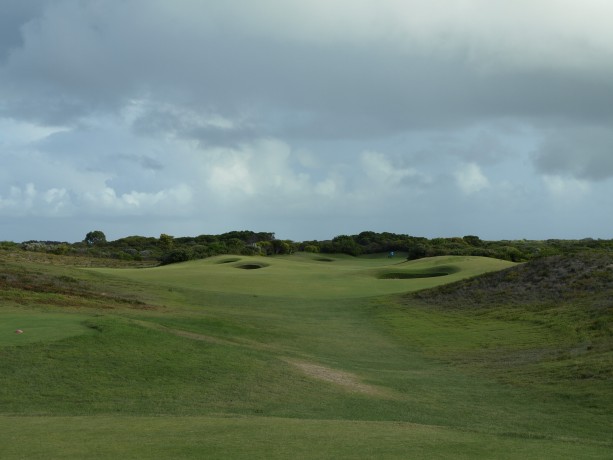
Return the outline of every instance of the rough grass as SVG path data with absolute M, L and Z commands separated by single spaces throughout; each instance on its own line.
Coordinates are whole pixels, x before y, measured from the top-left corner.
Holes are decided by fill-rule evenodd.
M 541 259 L 505 270 L 406 296 L 397 313 L 397 332 L 407 338 L 409 331 L 430 329 L 429 333 L 420 335 L 415 342 L 431 356 L 442 357 L 481 374 L 486 373 L 506 383 L 538 389 L 544 393 L 555 391 L 559 396 L 583 401 L 586 405 L 603 410 L 613 411 L 612 391 L 613 379 L 613 255 L 579 254 L 580 255 Z
M 555 256 L 539 259 L 501 271 L 489 273 L 459 284 L 451 284 L 435 289 L 416 294 L 412 297 L 420 299 L 432 305 L 459 308 L 496 305 L 501 303 L 522 305 L 527 303 L 542 302 L 555 302 L 569 300 L 574 302 L 584 297 L 593 303 L 596 298 L 600 299 L 599 306 L 606 307 L 613 287 L 613 255 L 585 253 L 571 256 Z
M 577 318 L 588 326 L 589 307 L 568 301 L 562 314 L 544 314 L 531 303 L 470 305 L 472 276 L 512 266 L 508 263 L 473 257 L 444 257 L 407 263 L 385 257 L 331 257 L 333 263 L 321 263 L 317 255 L 300 254 L 278 258 L 222 257 L 150 269 L 78 269 L 62 264 L 0 260 L 4 280 L 0 318 L 7 320 L 9 339 L 14 340 L 15 321 L 40 320 L 39 340 L 28 343 L 0 343 L 0 440 L 5 458 L 59 458 L 129 458 L 155 457 L 160 458 L 409 458 L 608 458 L 612 450 L 612 390 L 606 368 L 608 318 L 596 329 L 570 327 Z M 442 277 L 388 280 L 378 278 L 385 273 L 438 273 L 445 267 L 458 269 Z M 447 303 L 402 294 L 450 282 L 457 281 L 450 291 L 440 288 L 430 295 L 449 298 Z M 42 328 L 53 317 L 66 335 L 53 337 Z M 237 264 L 268 264 L 265 270 L 235 270 Z M 580 295 L 582 300 L 604 302 L 605 296 Z M 593 349 L 580 348 L 587 336 Z M 485 283 L 495 290 L 500 281 Z

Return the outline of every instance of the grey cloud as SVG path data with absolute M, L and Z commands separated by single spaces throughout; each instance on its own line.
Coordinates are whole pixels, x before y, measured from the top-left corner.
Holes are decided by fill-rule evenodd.
M 252 141 L 268 134 L 265 128 L 259 129 L 251 123 L 247 124 L 218 115 L 208 115 L 206 110 L 202 110 L 201 115 L 197 112 L 180 113 L 158 109 L 146 110 L 145 113 L 134 120 L 132 127 L 135 133 L 141 136 L 159 136 L 170 135 L 185 139 L 197 140 L 201 147 L 205 148 L 214 146 L 235 147 L 245 142 Z M 218 121 L 214 117 L 221 117 Z
M 613 133 L 609 127 L 601 126 L 584 126 L 578 127 L 566 126 L 562 129 L 551 132 L 535 154 L 534 159 L 537 170 L 542 173 L 553 175 L 570 175 L 580 179 L 595 180 L 603 180 L 613 177 Z
M 508 69 L 498 72 L 485 72 L 459 48 L 450 52 L 442 52 L 435 47 L 428 53 L 402 45 L 384 47 L 375 42 L 359 46 L 341 41 L 322 44 L 238 29 L 231 16 L 219 16 L 219 5 L 210 7 L 210 16 L 225 21 L 215 27 L 207 18 L 207 7 L 194 10 L 203 23 L 201 30 L 188 27 L 178 35 L 175 28 L 182 26 L 166 22 L 159 4 L 140 12 L 139 2 L 126 2 L 121 8 L 110 6 L 101 13 L 94 3 L 60 3 L 57 8 L 48 8 L 46 16 L 24 29 L 25 47 L 14 55 L 0 76 L 7 89 L 4 95 L 12 114 L 53 123 L 64 123 L 94 113 L 119 110 L 130 99 L 151 93 L 170 104 L 195 106 L 203 110 L 212 108 L 226 114 L 250 111 L 263 133 L 294 138 L 368 138 L 424 129 L 443 129 L 469 125 L 489 117 L 562 117 L 579 120 L 613 118 L 613 82 L 601 76 L 601 70 L 564 73 L 559 68 L 528 70 Z M 223 132 L 204 132 L 202 138 L 220 136 L 219 142 L 228 142 Z M 237 131 L 236 136 L 251 136 Z
M 449 236 L 479 217 L 484 230 L 510 235 L 518 214 L 530 211 L 533 233 L 549 221 L 576 223 L 571 211 L 559 212 L 567 203 L 547 201 L 541 180 L 524 160 L 539 139 L 546 138 L 532 158 L 536 172 L 599 181 L 586 187 L 583 214 L 594 212 L 593 196 L 610 197 L 613 172 L 610 127 L 613 123 L 613 39 L 605 19 L 611 10 L 600 1 L 587 0 L 577 7 L 535 0 L 536 16 L 511 1 L 503 8 L 486 0 L 459 0 L 455 9 L 438 8 L 440 2 L 358 1 L 198 1 L 130 0 L 107 2 L 92 0 L 3 1 L 0 7 L 0 123 L 21 132 L 2 146 L 1 195 L 7 200 L 33 183 L 40 196 L 61 197 L 71 204 L 72 221 L 94 218 L 96 210 L 85 198 L 107 200 L 108 234 L 149 233 L 155 220 L 155 233 L 170 232 L 168 220 L 152 214 L 158 199 L 168 204 L 194 202 L 213 229 L 201 228 L 202 222 L 184 223 L 184 235 L 260 226 L 295 238 L 326 237 L 368 229 L 374 212 L 382 230 Z M 468 202 L 454 184 L 462 167 L 478 180 L 481 173 L 491 186 L 487 192 L 475 192 Z M 129 217 L 132 201 L 142 204 L 129 227 L 112 220 L 113 211 Z M 373 153 L 367 166 L 359 162 L 364 152 Z M 594 237 L 610 231 L 611 224 L 605 222 Z M 41 125 L 62 128 L 49 136 Z M 525 196 L 515 192 L 525 186 Z
M 117 154 L 109 157 L 110 160 L 114 160 L 123 161 L 129 164 L 135 164 L 139 166 L 145 170 L 157 171 L 161 171 L 164 169 L 164 165 L 159 161 L 155 158 L 146 155 L 138 154 Z
M 17 48 L 23 45 L 23 39 L 21 31 L 23 25 L 30 21 L 42 13 L 43 6 L 49 0 L 3 0 L 0 6 L 0 62 L 4 61 L 8 56 L 12 50 Z

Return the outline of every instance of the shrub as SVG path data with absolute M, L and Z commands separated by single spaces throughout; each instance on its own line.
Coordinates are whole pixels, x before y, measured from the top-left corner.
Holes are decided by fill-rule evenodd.
M 176 249 L 166 253 L 162 256 L 160 261 L 162 265 L 165 265 L 175 263 L 184 262 L 190 260 L 190 252 L 185 249 Z

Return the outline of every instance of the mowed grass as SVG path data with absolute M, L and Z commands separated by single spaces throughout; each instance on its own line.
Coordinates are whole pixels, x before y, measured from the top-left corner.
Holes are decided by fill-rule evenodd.
M 67 335 L 30 343 L 4 343 L 0 349 L 0 440 L 4 458 L 357 458 L 608 458 L 613 450 L 611 392 L 600 382 L 585 382 L 572 394 L 565 383 L 554 380 L 543 386 L 550 374 L 531 371 L 532 382 L 506 377 L 491 366 L 480 366 L 477 359 L 499 361 L 502 355 L 490 352 L 537 349 L 542 342 L 552 346 L 569 338 L 546 323 L 538 324 L 500 315 L 478 316 L 406 304 L 401 294 L 512 266 L 507 262 L 471 257 L 447 257 L 411 262 L 396 259 L 335 257 L 302 254 L 278 258 L 222 257 L 152 269 L 103 269 L 70 271 L 71 277 L 88 283 L 82 291 L 83 308 L 75 296 L 67 306 L 40 303 L 46 294 L 22 292 L 18 304 L 1 312 L 1 318 L 13 318 L 5 336 L 15 340 L 13 326 L 31 318 L 65 318 Z M 56 280 L 67 268 L 47 269 Z M 116 300 L 142 298 L 142 303 Z M 380 279 L 391 272 L 396 278 Z M 108 297 L 106 308 L 99 304 Z
M 3 447 L 3 458 L 54 459 L 53 453 L 62 453 L 54 458 L 121 459 L 163 458 L 174 459 L 207 458 L 260 459 L 319 459 L 323 458 L 378 459 L 416 458 L 421 459 L 462 459 L 489 458 L 504 459 L 592 459 L 607 458 L 607 448 L 540 439 L 519 439 L 512 436 L 500 436 L 454 430 L 445 427 L 421 425 L 399 422 L 359 422 L 351 421 L 280 419 L 272 417 L 64 417 L 0 417 L 0 424 L 4 427 L 1 436 L 12 440 Z
M 148 269 L 122 269 L 122 276 L 140 282 L 153 283 L 173 289 L 181 288 L 211 292 L 258 295 L 298 299 L 363 298 L 430 288 L 486 272 L 503 269 L 513 265 L 508 262 L 495 259 L 475 257 L 439 257 L 408 262 L 398 258 L 358 258 L 346 256 L 315 256 L 308 253 L 291 256 L 284 256 L 267 259 L 260 257 L 218 257 Z M 415 279 L 379 279 L 389 273 L 395 274 L 399 273 L 421 275 Z M 97 269 L 96 272 L 109 274 L 116 273 L 113 269 Z M 440 271 L 449 270 L 449 276 L 437 276 Z
M 23 312 L 17 311 L 13 313 L 5 310 L 1 315 L 0 330 L 0 347 L 7 346 L 15 346 L 39 342 L 47 342 L 54 341 L 81 334 L 89 333 L 92 331 L 84 325 L 84 320 L 88 317 L 83 315 L 72 314 L 30 312 Z M 17 333 L 18 330 L 23 333 Z

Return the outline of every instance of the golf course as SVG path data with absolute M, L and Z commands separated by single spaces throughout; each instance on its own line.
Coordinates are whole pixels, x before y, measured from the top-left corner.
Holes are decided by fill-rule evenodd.
M 217 458 L 260 459 L 302 458 L 547 459 L 613 459 L 613 337 L 610 296 L 613 291 L 613 266 L 609 260 L 591 258 L 520 264 L 479 256 L 440 256 L 408 261 L 403 253 L 360 256 L 300 252 L 276 256 L 221 255 L 169 265 L 145 267 L 76 263 L 77 257 L 0 250 L 0 459 L 56 459 Z M 568 274 L 555 268 L 568 265 Z

